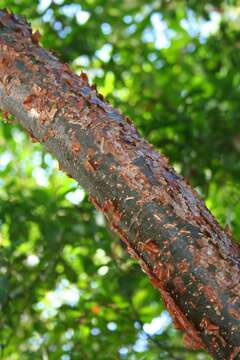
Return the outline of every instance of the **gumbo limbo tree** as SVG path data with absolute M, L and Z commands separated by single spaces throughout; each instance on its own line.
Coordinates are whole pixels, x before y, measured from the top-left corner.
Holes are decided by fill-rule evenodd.
M 6 115 L 12 113 L 34 141 L 38 141 L 58 159 L 61 168 L 87 190 L 90 199 L 97 209 L 104 213 L 113 231 L 117 233 L 126 246 L 128 253 L 137 260 L 151 282 L 159 291 L 176 327 L 184 331 L 186 345 L 194 349 L 202 348 L 206 350 L 216 359 L 238 359 L 240 355 L 240 273 L 239 268 L 240 250 L 238 245 L 231 240 L 230 234 L 222 229 L 196 193 L 184 179 L 173 170 L 166 157 L 158 153 L 139 134 L 128 117 L 123 115 L 109 104 L 88 81 L 87 76 L 83 73 L 79 76 L 73 73 L 67 65 L 62 63 L 50 52 L 40 47 L 38 43 L 40 36 L 38 32 L 33 33 L 28 23 L 21 17 L 2 10 L 0 14 L 0 105 Z

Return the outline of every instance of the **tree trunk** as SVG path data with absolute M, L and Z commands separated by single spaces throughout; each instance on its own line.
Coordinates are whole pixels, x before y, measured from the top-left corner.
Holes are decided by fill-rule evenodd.
M 38 45 L 39 33 L 32 34 L 31 28 L 22 18 L 4 11 L 0 11 L 0 106 L 4 111 L 12 113 L 33 138 L 42 143 L 59 161 L 61 168 L 80 183 L 89 193 L 89 197 L 98 210 L 103 211 L 112 228 L 126 244 L 128 252 L 137 259 L 155 287 L 159 289 L 161 296 L 177 327 L 185 331 L 187 344 L 195 348 L 203 347 L 216 359 L 240 359 L 240 292 L 239 273 L 240 255 L 239 246 L 232 242 L 228 234 L 222 230 L 217 222 L 191 187 L 181 176 L 177 175 L 164 156 L 153 150 L 152 146 L 141 138 L 128 117 L 122 115 L 104 100 L 94 86 L 89 86 L 86 74 L 78 76 L 48 51 L 43 49 Z

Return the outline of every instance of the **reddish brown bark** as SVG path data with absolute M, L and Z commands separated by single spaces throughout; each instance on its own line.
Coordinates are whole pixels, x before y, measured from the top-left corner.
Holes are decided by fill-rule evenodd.
M 210 352 L 215 359 L 238 359 L 240 355 L 240 300 L 239 265 L 240 253 L 239 248 L 222 229 L 192 188 L 171 167 L 165 157 L 153 150 L 152 146 L 140 137 L 129 118 L 123 116 L 103 99 L 94 86 L 89 85 L 86 75 L 77 76 L 48 51 L 38 46 L 39 34 L 33 34 L 29 25 L 21 18 L 0 10 L 0 105 L 3 110 L 12 113 L 29 133 L 32 138 L 44 144 L 45 148 L 55 155 L 63 169 L 80 183 L 90 193 L 90 199 L 98 209 L 104 212 L 112 228 L 126 244 L 129 253 L 137 259 L 155 287 L 159 289 L 167 308 L 173 317 L 175 325 L 186 332 L 186 343 L 195 348 L 203 347 Z

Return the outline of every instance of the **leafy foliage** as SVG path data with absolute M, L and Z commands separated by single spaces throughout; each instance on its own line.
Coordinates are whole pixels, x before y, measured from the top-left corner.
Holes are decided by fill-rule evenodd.
M 159 296 L 140 271 L 136 263 L 126 256 L 122 244 L 108 229 L 102 217 L 89 203 L 83 190 L 58 170 L 57 162 L 37 144 L 32 145 L 23 131 L 10 120 L 8 124 L 1 122 L 0 153 L 0 253 L 0 344 L 0 358 L 9 360 L 28 359 L 147 359 L 210 359 L 203 351 L 196 353 L 183 347 L 180 333 L 172 328 Z M 58 0 L 42 0 L 38 3 L 30 0 L 1 0 L 1 7 L 7 7 L 12 11 L 26 16 L 42 34 L 42 45 L 53 50 L 78 73 L 84 68 L 103 94 L 124 113 L 130 116 L 145 137 L 170 158 L 176 169 L 188 178 L 206 200 L 208 205 L 223 226 L 230 224 L 236 239 L 240 229 L 239 183 L 240 167 L 239 157 L 240 147 L 239 99 L 240 91 L 239 59 L 240 53 L 239 7 L 237 1 L 176 1 L 130 0 L 117 1 L 90 0 L 80 1 Z

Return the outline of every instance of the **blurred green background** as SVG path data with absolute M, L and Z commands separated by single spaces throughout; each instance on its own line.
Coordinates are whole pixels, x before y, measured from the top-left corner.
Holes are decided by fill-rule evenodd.
M 102 215 L 93 208 L 82 188 L 59 171 L 57 162 L 37 144 L 31 144 L 26 134 L 17 125 L 0 122 L 0 360 L 37 359 L 83 360 L 140 359 L 152 360 L 163 359 L 207 360 L 211 358 L 203 352 L 184 349 L 181 334 L 172 327 L 171 319 L 161 303 L 159 296 L 135 262 L 126 255 L 120 241 L 109 230 Z M 219 1 L 191 0 L 187 1 L 99 0 L 72 1 L 64 0 L 0 0 L 0 5 L 25 16 L 42 35 L 42 45 L 53 50 L 78 73 L 84 69 L 103 95 L 125 114 L 130 116 L 142 134 L 170 159 L 176 170 L 188 178 L 222 225 L 230 225 L 237 241 L 240 230 L 240 164 L 239 160 L 240 148 L 240 4 L 236 1 Z

